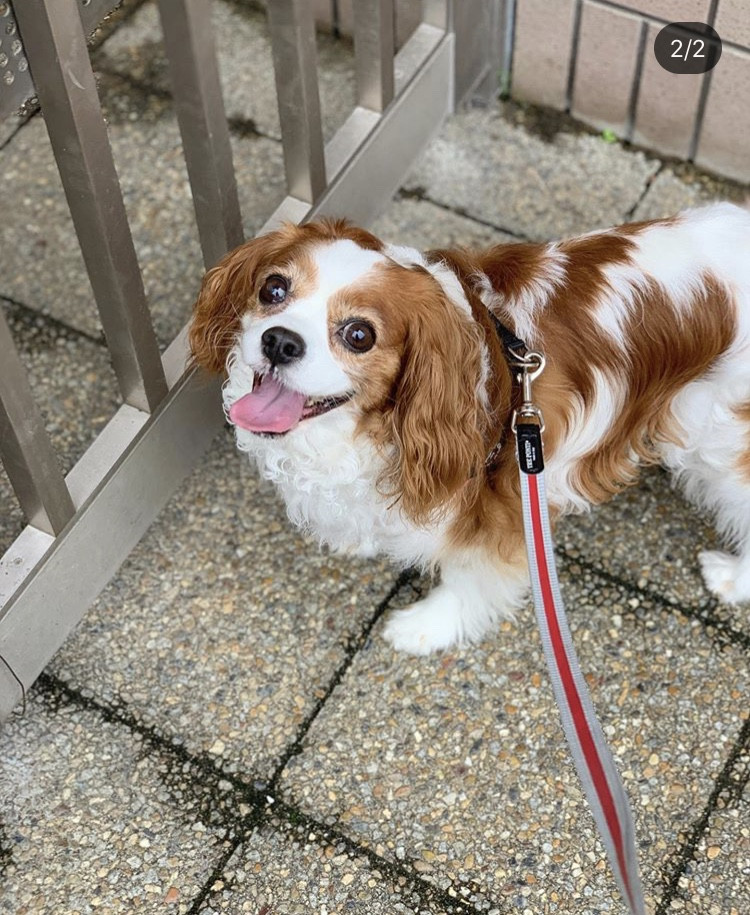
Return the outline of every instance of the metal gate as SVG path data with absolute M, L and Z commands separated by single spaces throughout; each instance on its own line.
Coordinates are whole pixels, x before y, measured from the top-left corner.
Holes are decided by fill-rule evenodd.
M 0 457 L 28 523 L 0 561 L 0 721 L 7 716 L 155 518 L 176 487 L 202 455 L 223 423 L 218 386 L 187 370 L 186 327 L 160 355 L 87 50 L 87 36 L 114 4 L 109 0 L 0 0 L 0 118 L 38 98 L 86 265 L 123 403 L 67 477 L 62 472 L 0 308 Z M 307 0 L 267 0 L 288 195 L 262 228 L 266 232 L 283 220 L 302 221 L 320 214 L 346 215 L 363 225 L 371 221 L 399 185 L 411 164 L 459 98 L 494 76 L 503 0 L 423 0 L 419 25 L 397 53 L 394 48 L 394 0 L 352 0 L 358 104 L 328 144 L 323 142 L 317 77 L 313 4 Z M 210 0 L 157 0 L 205 267 L 244 240 L 227 126 L 211 32 Z

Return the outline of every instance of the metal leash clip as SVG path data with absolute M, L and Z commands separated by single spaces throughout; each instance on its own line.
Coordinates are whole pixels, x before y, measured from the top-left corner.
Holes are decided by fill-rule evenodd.
M 532 393 L 532 384 L 542 373 L 546 364 L 545 356 L 538 352 L 532 350 L 512 364 L 521 370 L 517 376 L 522 388 L 522 402 L 519 408 L 513 412 L 511 423 L 511 431 L 515 434 L 519 424 L 524 422 L 524 417 L 537 419 L 540 433 L 544 431 L 545 425 L 542 410 L 533 402 Z

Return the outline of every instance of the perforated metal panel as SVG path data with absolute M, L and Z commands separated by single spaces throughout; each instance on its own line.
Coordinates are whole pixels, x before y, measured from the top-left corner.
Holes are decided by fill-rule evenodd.
M 14 16 L 13 7 L 9 0 L 0 0 L 0 121 L 36 103 L 35 92 L 31 72 Z M 83 25 L 87 33 L 91 33 L 108 14 L 119 5 L 118 0 L 78 0 Z
M 11 6 L 8 0 L 0 0 L 0 120 L 19 109 L 33 95 L 34 91 L 28 65 Z

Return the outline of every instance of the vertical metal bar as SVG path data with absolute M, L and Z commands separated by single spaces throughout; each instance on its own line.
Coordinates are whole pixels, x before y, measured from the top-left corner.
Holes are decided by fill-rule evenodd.
M 510 96 L 512 88 L 513 58 L 515 42 L 515 31 L 517 0 L 501 0 L 504 6 L 501 18 L 502 38 L 500 57 L 501 82 L 500 89 L 501 97 Z
M 624 134 L 624 139 L 632 142 L 637 115 L 637 111 L 640 95 L 649 28 L 648 20 L 643 19 L 641 23 L 636 58 L 635 70 L 628 104 L 627 115 Z
M 426 24 L 434 26 L 441 29 L 448 30 L 452 28 L 452 0 L 422 0 L 422 21 Z
M 76 511 L 38 409 L 34 401 L 23 366 L 16 350 L 4 313 L 0 307 L 0 457 L 26 518 L 30 524 L 50 534 L 58 534 Z
M 205 266 L 210 268 L 230 249 L 242 243 L 244 238 L 229 136 L 211 26 L 209 0 L 158 0 L 175 104 L 189 176 Z
M 360 106 L 379 112 L 383 111 L 393 99 L 394 93 L 394 9 L 393 0 L 354 0 L 354 39 L 358 101 Z
M 288 194 L 308 202 L 314 202 L 327 187 L 317 74 L 317 57 L 312 4 L 307 0 L 273 0 L 266 5 L 271 36 Z
M 476 85 L 473 96 L 484 104 L 489 104 L 502 93 L 506 95 L 509 88 L 507 80 L 510 73 L 510 59 L 505 57 L 507 48 L 512 45 L 512 37 L 507 34 L 512 29 L 513 17 L 513 0 L 489 0 L 489 8 L 487 12 L 487 55 L 485 77 Z
M 566 111 L 570 112 L 573 103 L 580 37 L 582 18 L 583 0 L 576 0 L 576 7 L 574 13 L 573 30 L 572 35 L 571 52 L 569 60 L 566 93 Z
M 692 162 L 696 157 L 701 136 L 707 103 L 714 72 L 713 68 L 704 74 L 699 97 L 687 159 Z M 714 27 L 718 10 L 718 0 L 711 0 L 706 22 L 709 26 Z
M 131 405 L 151 412 L 161 401 L 167 391 L 158 345 L 153 331 L 140 272 L 98 97 L 76 0 L 25 0 L 17 5 L 16 16 L 61 177 L 124 400 Z
M 502 39 L 501 18 L 501 0 L 462 0 L 453 7 L 452 26 L 456 44 L 455 103 L 459 104 L 470 98 L 475 101 L 487 103 L 496 96 L 499 86 L 498 77 Z

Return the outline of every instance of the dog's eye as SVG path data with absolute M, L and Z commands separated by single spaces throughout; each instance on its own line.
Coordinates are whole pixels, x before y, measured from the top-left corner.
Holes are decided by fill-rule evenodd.
M 360 320 L 350 322 L 343 326 L 339 332 L 342 340 L 347 347 L 354 352 L 359 353 L 363 353 L 369 350 L 374 346 L 376 337 L 374 328 L 368 323 Z
M 288 291 L 288 282 L 284 277 L 275 274 L 268 277 L 261 287 L 259 294 L 260 301 L 266 305 L 277 305 L 284 302 Z

